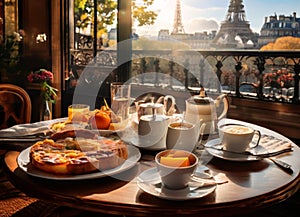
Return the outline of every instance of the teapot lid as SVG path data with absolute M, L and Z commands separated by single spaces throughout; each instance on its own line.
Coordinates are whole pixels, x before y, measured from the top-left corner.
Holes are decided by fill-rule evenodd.
M 199 95 L 195 95 L 191 97 L 188 101 L 189 102 L 193 104 L 199 105 L 204 104 L 210 104 L 213 100 L 209 97 L 207 95 L 203 87 L 201 87 Z
M 151 114 L 153 115 L 145 115 L 141 116 L 141 120 L 148 122 L 153 121 L 157 122 L 169 120 L 168 119 L 166 116 L 159 114 L 153 114 L 155 115 Z
M 148 103 L 144 103 L 140 104 L 141 107 L 148 108 L 159 109 L 157 108 L 163 107 L 163 104 L 158 103 L 154 103 L 150 102 Z

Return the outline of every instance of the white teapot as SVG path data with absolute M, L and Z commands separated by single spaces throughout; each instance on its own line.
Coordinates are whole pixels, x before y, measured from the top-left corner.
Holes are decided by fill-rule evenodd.
M 228 111 L 229 106 L 229 102 L 226 94 L 222 94 L 218 96 L 215 100 L 211 98 L 206 96 L 204 89 L 205 88 L 202 88 L 199 95 L 195 95 L 190 98 L 186 101 L 186 108 L 185 117 L 184 117 L 187 122 L 196 123 L 200 122 L 201 121 L 206 124 L 206 126 L 204 130 L 204 134 L 208 134 L 217 132 L 216 131 L 216 122 L 220 120 L 225 117 Z M 223 105 L 223 110 L 218 116 L 217 112 L 217 108 L 219 108 L 221 104 L 222 101 Z
M 160 114 L 168 116 L 171 116 L 176 113 L 176 104 L 175 99 L 174 97 L 170 95 L 165 95 L 167 96 L 162 96 L 155 102 L 145 102 L 142 100 L 135 102 L 136 109 L 138 118 L 138 122 L 140 120 L 141 116 L 146 115 Z

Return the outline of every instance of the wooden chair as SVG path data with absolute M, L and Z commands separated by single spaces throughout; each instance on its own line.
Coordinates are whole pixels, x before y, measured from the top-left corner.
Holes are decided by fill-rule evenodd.
M 0 146 L 0 208 L 0 216 L 7 217 L 13 216 L 16 217 L 38 216 L 43 217 L 76 216 L 85 216 L 86 213 L 78 210 L 69 209 L 59 205 L 44 201 L 31 197 L 20 191 L 8 180 L 4 171 L 4 156 L 7 151 L 7 147 L 5 143 L 1 143 Z M 21 87 L 11 84 L 0 84 L 0 129 L 8 128 L 16 124 L 30 123 L 31 119 L 32 106 L 30 98 L 26 91 Z
M 29 123 L 30 123 L 31 117 L 32 107 L 30 98 L 27 92 L 22 88 L 18 86 L 11 84 L 0 84 L 0 116 L 2 120 L 0 120 L 0 129 L 2 129 L 10 127 L 16 124 Z
M 30 98 L 26 91 L 22 88 L 18 86 L 11 84 L 0 84 L 0 129 L 4 129 L 12 126 L 16 124 L 30 123 L 31 117 L 31 113 L 32 107 Z M 33 198 L 27 197 L 22 193 L 17 190 L 7 179 L 5 175 L 2 170 L 3 162 L 3 158 L 7 150 L 5 144 L 0 144 L 0 186 L 2 190 L 1 194 L 0 207 L 2 211 L 4 216 L 8 216 L 13 213 L 38 200 Z

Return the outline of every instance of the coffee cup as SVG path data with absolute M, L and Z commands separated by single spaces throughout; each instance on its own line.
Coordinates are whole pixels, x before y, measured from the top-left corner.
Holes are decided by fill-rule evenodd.
M 169 123 L 168 127 L 166 145 L 167 149 L 177 149 L 189 151 L 193 151 L 195 148 L 197 144 L 199 137 L 199 127 L 201 122 L 198 123 L 200 124 L 194 124 L 186 122 L 174 122 L 170 124 Z
M 228 151 L 237 152 L 243 152 L 247 150 L 248 149 L 255 148 L 259 143 L 261 136 L 260 130 L 256 130 L 251 127 L 243 125 L 235 124 L 227 124 L 219 126 L 219 135 L 222 141 L 223 149 Z M 258 135 L 256 141 L 254 141 L 254 135 Z
M 156 154 L 155 160 L 157 167 L 161 180 L 163 186 L 170 189 L 181 189 L 187 187 L 190 180 L 191 180 L 191 176 L 197 167 L 198 163 L 198 159 L 196 155 L 191 152 L 186 151 L 182 150 L 177 150 L 173 149 L 171 150 L 167 149 Z

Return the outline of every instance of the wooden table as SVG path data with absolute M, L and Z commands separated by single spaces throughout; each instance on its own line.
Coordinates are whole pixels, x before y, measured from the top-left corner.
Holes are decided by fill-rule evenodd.
M 5 159 L 7 173 L 9 178 L 19 189 L 32 196 L 66 206 L 92 211 L 119 215 L 136 216 L 172 216 L 177 215 L 200 216 L 224 216 L 239 215 L 260 209 L 283 201 L 297 192 L 300 186 L 299 182 L 300 178 L 299 172 L 300 166 L 300 149 L 294 144 L 293 152 L 286 154 L 282 154 L 278 158 L 291 164 L 294 171 L 293 175 L 283 171 L 268 159 L 259 161 L 243 162 L 236 162 L 228 161 L 211 157 L 205 151 L 204 156 L 211 158 L 206 166 L 209 167 L 214 175 L 222 173 L 226 176 L 229 182 L 218 186 L 214 192 L 205 197 L 193 200 L 185 201 L 175 201 L 165 200 L 155 197 L 144 192 L 137 187 L 136 177 L 143 171 L 154 166 L 153 160 L 155 152 L 142 151 L 142 157 L 138 163 L 130 169 L 117 175 L 116 177 L 107 177 L 90 180 L 67 181 L 51 180 L 33 177 L 27 174 L 18 167 L 16 160 L 20 152 L 11 151 L 7 153 Z M 282 135 L 277 134 L 264 128 L 259 128 L 266 132 L 273 133 L 284 139 Z

